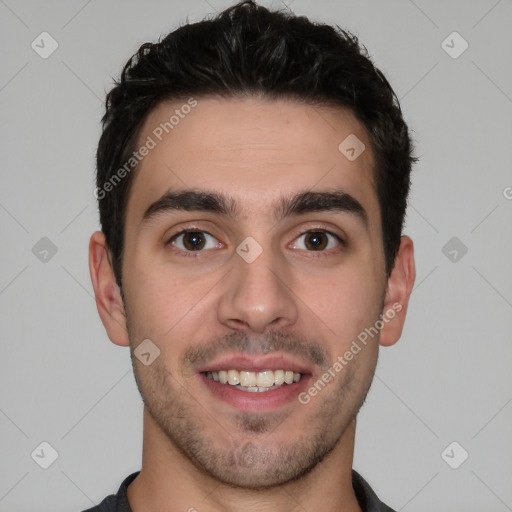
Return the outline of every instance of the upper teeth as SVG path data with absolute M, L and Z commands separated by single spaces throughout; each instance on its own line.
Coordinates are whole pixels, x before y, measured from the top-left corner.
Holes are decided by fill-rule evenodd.
M 262 387 L 269 388 L 275 385 L 279 386 L 284 383 L 291 384 L 297 382 L 301 379 L 301 374 L 290 370 L 268 370 L 259 372 L 241 371 L 231 369 L 226 370 L 207 372 L 205 376 L 223 384 L 238 385 L 245 387 Z

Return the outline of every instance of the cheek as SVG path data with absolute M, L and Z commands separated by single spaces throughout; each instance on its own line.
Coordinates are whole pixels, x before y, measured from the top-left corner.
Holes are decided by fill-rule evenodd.
M 124 283 L 130 321 L 139 334 L 150 339 L 159 338 L 169 330 L 175 322 L 174 318 L 179 315 L 185 304 L 182 294 L 176 292 L 180 287 L 179 280 L 165 275 L 153 265 L 147 271 L 142 264 L 125 267 L 131 270 L 125 272 Z
M 356 335 L 370 323 L 373 323 L 380 313 L 381 287 L 376 285 L 377 281 L 375 276 L 370 272 L 362 270 L 357 272 L 352 268 L 340 268 L 322 283 L 316 282 L 315 286 L 311 283 L 305 286 L 299 296 L 308 298 L 304 301 L 325 323 L 336 335 L 344 338 Z
M 161 351 L 175 353 L 183 350 L 205 322 L 205 308 L 209 302 L 204 292 L 212 287 L 208 280 L 188 279 L 175 270 L 153 262 L 146 270 L 139 262 L 138 269 L 130 274 L 126 273 L 126 296 L 130 323 L 135 344 L 140 340 L 148 338 L 158 345 Z

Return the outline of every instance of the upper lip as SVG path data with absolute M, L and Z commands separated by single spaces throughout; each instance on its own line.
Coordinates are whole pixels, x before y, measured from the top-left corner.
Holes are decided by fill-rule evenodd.
M 270 355 L 260 354 L 262 355 L 252 354 L 236 354 L 238 355 L 227 356 L 204 365 L 205 366 L 198 367 L 197 371 L 201 373 L 211 371 L 209 372 L 234 369 L 241 371 L 261 372 L 267 370 L 290 370 L 297 373 L 306 374 L 311 373 L 311 369 L 306 365 L 283 355 L 274 354 Z

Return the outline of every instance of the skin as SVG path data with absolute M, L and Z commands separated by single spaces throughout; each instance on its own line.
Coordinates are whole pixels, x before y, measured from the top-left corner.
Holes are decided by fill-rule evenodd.
M 133 349 L 149 337 L 161 353 L 148 367 L 133 356 L 135 376 L 145 403 L 142 471 L 127 490 L 133 512 L 146 510 L 271 511 L 315 510 L 360 511 L 351 483 L 356 416 L 372 381 L 380 346 L 393 345 L 400 337 L 415 276 L 412 240 L 404 235 L 390 277 L 385 274 L 380 213 L 373 175 L 374 158 L 364 126 L 346 109 L 305 105 L 292 101 L 251 98 L 238 99 L 198 98 L 198 105 L 139 163 L 128 203 L 123 264 L 124 304 L 110 264 L 108 245 L 102 232 L 93 233 L 90 243 L 90 269 L 98 310 L 111 342 Z M 199 376 L 197 356 L 204 362 L 240 352 L 256 357 L 267 351 L 299 361 L 308 367 L 311 384 L 321 377 L 339 356 L 346 352 L 357 335 L 396 304 L 402 308 L 306 406 L 294 399 L 272 410 L 241 411 L 212 394 Z M 240 216 L 236 219 L 209 212 L 168 212 L 141 226 L 141 220 L 147 207 L 168 191 L 186 187 L 229 194 L 238 204 Z M 306 191 L 327 191 L 340 187 L 360 202 L 369 216 L 367 226 L 350 212 L 312 212 L 275 221 L 271 207 L 281 196 Z M 149 114 L 138 135 L 140 144 L 182 104 L 162 103 Z M 183 237 L 166 244 L 181 227 L 208 233 L 207 245 L 201 252 L 186 250 Z M 355 134 L 367 149 L 352 163 L 337 148 L 349 134 Z M 264 250 L 256 260 L 249 264 L 234 251 L 250 235 Z M 327 234 L 325 250 L 313 248 L 304 232 L 324 229 L 344 238 L 346 247 Z

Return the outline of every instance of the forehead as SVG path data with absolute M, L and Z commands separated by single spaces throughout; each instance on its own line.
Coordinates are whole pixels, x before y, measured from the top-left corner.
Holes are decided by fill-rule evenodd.
M 141 218 L 147 206 L 172 189 L 194 188 L 222 192 L 235 198 L 240 209 L 249 215 L 258 211 L 260 216 L 269 210 L 262 205 L 273 204 L 280 197 L 297 191 L 341 188 L 364 203 L 370 218 L 378 214 L 373 176 L 374 160 L 365 128 L 349 110 L 340 107 L 314 106 L 292 101 L 252 98 L 239 99 L 207 98 L 160 103 L 148 116 L 141 127 L 136 146 L 140 148 L 145 145 L 151 148 L 138 165 L 132 186 L 127 215 L 128 223 Z M 348 157 L 354 153 L 346 153 L 347 146 L 363 151 L 355 160 Z

